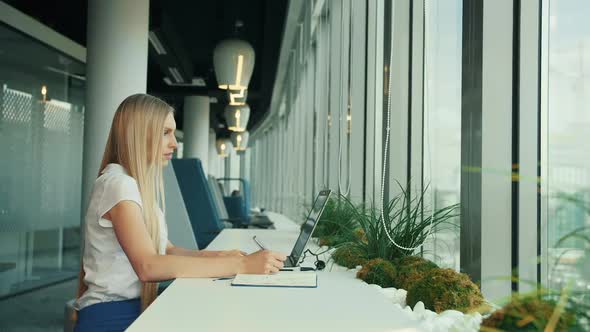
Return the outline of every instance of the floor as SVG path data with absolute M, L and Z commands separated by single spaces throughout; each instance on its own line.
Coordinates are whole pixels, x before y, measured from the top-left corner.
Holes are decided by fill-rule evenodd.
M 77 280 L 75 279 L 21 295 L 13 297 L 0 301 L 0 332 L 59 332 L 63 331 L 64 319 L 64 308 L 66 301 L 73 298 L 77 287 Z

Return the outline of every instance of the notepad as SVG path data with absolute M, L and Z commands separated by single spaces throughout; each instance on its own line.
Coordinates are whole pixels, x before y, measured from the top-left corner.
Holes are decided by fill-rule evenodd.
M 276 274 L 266 275 L 242 274 L 236 275 L 231 285 L 234 286 L 268 287 L 281 287 L 304 288 L 317 288 L 317 274 L 314 272 L 285 272 Z

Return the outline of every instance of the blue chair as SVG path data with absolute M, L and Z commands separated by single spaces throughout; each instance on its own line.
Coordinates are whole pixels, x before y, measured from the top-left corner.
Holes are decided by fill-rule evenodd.
M 182 193 L 179 186 L 179 182 L 175 173 L 174 167 L 170 165 L 163 170 L 164 186 L 166 201 L 166 219 L 168 231 L 168 239 L 175 245 L 190 249 L 198 249 L 198 245 L 196 241 L 196 233 L 192 226 L 187 210 Z
M 171 160 L 190 221 L 199 249 L 205 249 L 225 227 L 232 224 L 225 223 L 218 214 L 212 194 L 209 188 L 207 178 L 201 163 L 200 159 L 173 159 Z
M 221 183 L 224 182 L 239 181 L 241 185 L 241 194 L 237 196 L 232 196 L 231 194 L 228 196 L 224 196 L 223 198 L 229 217 L 233 219 L 241 220 L 241 225 L 246 226 L 251 223 L 250 206 L 250 190 L 249 183 L 245 179 L 239 178 L 221 178 L 217 180 Z
M 213 196 L 218 213 L 221 219 L 229 219 L 229 215 L 226 208 L 223 197 L 223 192 L 216 178 L 212 175 L 208 175 L 208 180 L 209 188 Z
M 243 201 L 242 196 L 224 196 L 223 199 L 229 217 L 244 220 L 243 224 L 249 224 L 249 219 L 250 219 L 249 215 L 244 215 L 243 205 Z

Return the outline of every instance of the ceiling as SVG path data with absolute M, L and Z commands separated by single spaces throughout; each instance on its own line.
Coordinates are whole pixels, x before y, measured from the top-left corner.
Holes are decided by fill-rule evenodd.
M 194 77 L 201 77 L 206 82 L 206 87 L 180 87 L 167 85 L 164 81 L 165 74 L 160 67 L 155 50 L 150 46 L 148 65 L 148 93 L 159 96 L 175 107 L 178 128 L 183 129 L 183 105 L 184 95 L 208 95 L 216 98 L 219 102 L 211 104 L 211 127 L 215 129 L 220 136 L 228 136 L 229 132 L 221 127 L 224 123 L 222 112 L 228 101 L 224 91 L 218 89 L 213 68 L 213 50 L 218 42 L 229 37 L 236 37 L 248 41 L 255 48 L 256 58 L 254 70 L 248 89 L 248 103 L 251 109 L 251 114 L 248 129 L 260 121 L 269 108 L 282 40 L 288 0 L 176 0 L 172 1 L 150 0 L 150 29 L 157 28 L 164 17 L 169 24 L 169 31 L 173 31 L 176 43 L 182 52 L 175 53 L 179 59 L 188 63 Z M 5 2 L 80 44 L 86 46 L 87 1 L 67 0 L 2 0 Z M 236 29 L 235 24 L 237 20 L 243 21 L 243 27 Z

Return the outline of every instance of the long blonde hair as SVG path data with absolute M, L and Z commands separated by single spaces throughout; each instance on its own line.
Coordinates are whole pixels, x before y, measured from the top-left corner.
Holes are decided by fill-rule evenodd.
M 117 163 L 124 167 L 130 176 L 134 178 L 137 182 L 142 201 L 142 210 L 145 224 L 155 250 L 160 255 L 160 232 L 158 212 L 158 207 L 164 211 L 165 203 L 162 175 L 163 162 L 161 153 L 163 148 L 161 137 L 163 133 L 165 120 L 173 110 L 167 103 L 155 97 L 145 94 L 136 94 L 128 97 L 120 104 L 114 116 L 102 160 L 99 173 L 110 163 Z M 143 282 L 141 292 L 141 306 L 143 311 L 154 301 L 157 295 L 158 283 Z M 86 291 L 87 287 L 83 281 L 85 274 L 81 263 L 77 298 Z

